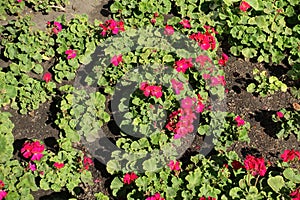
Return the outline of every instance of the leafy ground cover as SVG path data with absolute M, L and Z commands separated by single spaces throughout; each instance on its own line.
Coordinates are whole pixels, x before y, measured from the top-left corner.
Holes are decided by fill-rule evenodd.
M 300 199 L 299 104 L 299 0 L 280 1 L 238 1 L 234 0 L 218 1 L 186 1 L 182 0 L 93 2 L 61 1 L 17 1 L 9 0 L 0 5 L 1 27 L 0 116 L 0 146 L 1 150 L 0 169 L 0 199 L 202 199 Z M 84 10 L 85 5 L 94 5 L 95 8 Z

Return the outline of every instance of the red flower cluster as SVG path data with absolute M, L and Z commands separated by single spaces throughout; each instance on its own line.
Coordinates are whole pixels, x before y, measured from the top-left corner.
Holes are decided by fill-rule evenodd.
M 292 198 L 292 200 L 300 200 L 300 188 L 296 189 L 296 190 L 291 192 L 290 195 Z
M 65 53 L 67 56 L 67 58 L 68 60 L 76 57 L 76 50 L 69 49 L 65 51 Z
M 26 141 L 23 145 L 21 152 L 24 158 L 31 158 L 29 159 L 33 161 L 35 160 L 39 161 L 43 156 L 42 152 L 44 151 L 45 147 L 38 141 L 32 142 Z
M 130 184 L 138 178 L 138 176 L 133 172 L 131 173 L 126 173 L 123 178 L 123 183 L 126 184 Z
M 192 58 L 186 59 L 184 58 L 180 60 L 175 62 L 175 69 L 178 71 L 176 72 L 181 72 L 185 73 L 187 69 L 193 67 Z
M 173 171 L 179 171 L 180 169 L 180 162 L 176 161 L 175 163 L 172 159 L 167 166 Z
M 123 59 L 121 53 L 120 55 L 116 56 L 118 55 L 113 56 L 111 60 L 111 62 L 114 66 L 118 66 L 121 61 L 122 63 Z
M 43 76 L 43 80 L 47 83 L 51 80 L 52 76 L 53 75 L 49 72 L 46 72 Z
M 281 159 L 282 158 L 284 162 L 288 162 L 294 160 L 296 156 L 297 157 L 299 161 L 300 159 L 300 153 L 299 151 L 295 151 L 294 149 L 290 150 L 285 150 L 283 154 L 281 155 Z
M 117 33 L 118 35 L 119 31 L 125 31 L 124 27 L 124 23 L 125 22 L 121 21 L 118 22 L 112 19 L 108 19 L 110 20 L 106 20 L 105 24 L 101 24 L 99 25 L 102 29 L 101 35 L 104 37 L 109 32 L 110 32 L 116 35 Z
M 166 200 L 162 197 L 161 196 L 159 193 L 156 193 L 156 194 L 150 197 L 147 197 L 146 200 Z
M 198 200 L 216 200 L 216 198 L 210 197 L 210 196 L 206 198 L 204 197 L 202 197 Z
M 90 158 L 86 156 L 84 156 L 83 164 L 85 169 L 88 170 L 90 166 L 93 166 L 94 164 L 91 158 Z
M 244 161 L 244 165 L 246 170 L 250 171 L 253 176 L 260 175 L 260 176 L 264 176 L 267 170 L 266 169 L 264 158 L 257 158 L 251 155 L 247 155 Z
M 205 26 L 203 27 L 207 30 L 206 31 L 204 34 L 199 32 L 194 34 L 190 35 L 190 39 L 192 39 L 198 42 L 198 44 L 203 50 L 207 50 L 209 49 L 214 50 L 216 46 L 216 41 L 212 33 L 216 34 L 217 33 L 214 29 L 209 26 Z
M 156 19 L 159 15 L 157 12 L 153 14 L 153 18 L 150 20 L 152 24 L 155 24 L 156 23 Z
M 60 169 L 64 167 L 64 163 L 55 162 L 53 165 L 55 168 Z
M 142 90 L 144 95 L 147 97 L 151 96 L 155 96 L 157 99 L 161 97 L 162 97 L 162 87 L 160 86 L 150 85 L 149 86 L 147 82 L 142 82 L 140 85 L 140 90 Z
M 218 64 L 222 66 L 226 66 L 226 62 L 228 61 L 228 56 L 224 53 L 222 53 L 222 57 L 218 62 Z
M 250 8 L 252 7 L 245 1 L 242 1 L 240 5 L 240 7 L 239 7 L 242 12 L 245 12 Z
M 231 162 L 231 164 L 234 170 L 237 170 L 241 168 L 246 168 L 242 165 L 243 164 L 238 161 L 235 160 Z
M 165 28 L 164 34 L 169 35 L 170 35 L 174 34 L 174 30 L 173 26 L 169 25 L 166 25 Z

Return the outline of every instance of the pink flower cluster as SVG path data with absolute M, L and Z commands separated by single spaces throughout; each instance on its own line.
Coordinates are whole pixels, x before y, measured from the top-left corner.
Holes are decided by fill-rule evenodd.
M 300 160 L 300 153 L 299 151 L 295 151 L 294 149 L 290 150 L 285 150 L 281 156 L 280 156 L 283 160 L 285 162 L 293 161 L 295 158 L 299 158 L 297 159 Z
M 59 22 L 55 21 L 53 23 L 52 32 L 56 35 L 62 30 L 62 26 Z M 49 21 L 48 20 L 47 24 L 50 28 L 51 25 L 51 22 Z
M 142 82 L 140 85 L 140 90 L 142 90 L 144 95 L 147 97 L 151 96 L 155 96 L 157 99 L 161 97 L 162 97 L 162 87 L 160 86 L 150 85 L 146 82 Z
M 181 59 L 175 62 L 175 66 L 174 68 L 178 71 L 176 72 L 180 72 L 185 73 L 187 69 L 193 67 L 192 58 L 187 59 L 183 58 L 184 59 Z
M 220 85 L 224 86 L 226 85 L 226 81 L 224 76 L 223 75 L 219 75 L 215 77 L 211 77 L 210 76 L 208 73 L 208 77 L 203 76 L 204 79 L 208 79 L 210 78 L 211 82 L 211 84 L 209 85 L 214 86 Z
M 161 196 L 159 193 L 156 193 L 156 194 L 150 197 L 147 197 L 146 200 L 166 200 L 162 197 Z
M 240 116 L 236 116 L 234 119 L 236 122 L 238 127 L 244 125 L 245 123 L 245 122 Z
M 180 94 L 181 91 L 184 90 L 183 83 L 179 81 L 178 81 L 175 79 L 171 79 L 172 88 L 176 91 L 175 92 L 176 95 Z
M 29 142 L 31 141 L 26 141 L 23 145 L 21 152 L 24 158 L 28 158 L 32 161 L 36 161 L 35 160 L 39 161 L 43 156 L 43 152 L 45 148 L 39 141 Z
M 119 21 L 119 22 L 112 19 L 108 19 L 110 20 L 105 20 L 107 21 L 103 24 L 98 25 L 102 28 L 101 36 L 102 35 L 103 37 L 107 35 L 108 32 L 110 32 L 115 35 L 119 33 L 119 31 L 125 31 L 124 27 L 124 23 L 123 21 Z
M 257 158 L 251 155 L 247 155 L 244 161 L 244 165 L 246 170 L 250 171 L 253 176 L 254 176 L 258 175 L 263 176 L 265 175 L 267 170 L 266 169 L 264 158 Z
M 180 23 L 183 27 L 184 28 L 191 28 L 191 26 L 189 20 L 185 19 L 183 19 Z
M 240 5 L 240 7 L 239 7 L 242 12 L 245 12 L 250 8 L 252 7 L 245 1 L 242 1 Z
M 217 34 L 217 33 L 214 29 L 209 26 L 205 26 L 203 27 L 207 30 L 206 31 L 204 34 L 200 32 L 190 35 L 190 39 L 197 41 L 199 46 L 200 46 L 202 50 L 207 50 L 209 49 L 214 50 L 216 46 L 216 42 L 215 38 L 212 34 L 212 33 Z
M 126 173 L 123 178 L 123 182 L 124 184 L 128 184 L 128 185 L 135 181 L 138 177 L 134 172 L 130 172 L 132 173 Z
M 7 192 L 3 190 L 3 189 L 5 185 L 3 181 L 1 179 L 0 181 L 0 200 L 4 199 L 7 195 Z
M 173 171 L 180 171 L 180 162 L 176 161 L 175 163 L 172 159 L 167 166 Z
M 67 59 L 70 60 L 68 59 L 72 59 L 76 57 L 76 50 L 69 49 L 65 51 L 66 56 L 67 54 Z
M 121 63 L 123 60 L 121 53 L 120 55 L 115 55 L 111 58 L 111 62 L 114 66 L 118 66 L 120 62 Z

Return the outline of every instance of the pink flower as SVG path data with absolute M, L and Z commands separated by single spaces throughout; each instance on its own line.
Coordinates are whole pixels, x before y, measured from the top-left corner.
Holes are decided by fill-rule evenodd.
M 37 160 L 38 162 L 43 156 L 42 152 L 43 152 L 45 148 L 44 145 L 40 144 L 40 142 L 39 141 L 31 142 L 28 141 L 24 143 L 22 148 L 21 151 L 22 154 L 24 158 L 30 158 L 31 161 Z
M 146 200 L 166 200 L 162 197 L 161 196 L 159 193 L 156 193 L 156 194 L 150 197 L 147 197 Z
M 64 167 L 64 163 L 62 163 L 56 162 L 52 165 L 58 169 L 60 169 Z
M 166 25 L 165 28 L 164 34 L 168 35 L 172 35 L 174 33 L 174 29 L 173 26 L 169 25 Z
M 291 192 L 290 195 L 292 198 L 292 200 L 300 200 L 300 191 L 298 190 L 300 190 L 298 187 L 296 190 Z
M 284 162 L 288 162 L 294 160 L 295 157 L 298 157 L 298 160 L 300 160 L 300 153 L 299 151 L 295 151 L 294 149 L 290 150 L 285 150 L 283 154 L 282 153 L 280 157 L 283 159 Z
M 236 116 L 234 119 L 236 122 L 238 127 L 244 125 L 245 123 L 245 122 L 240 116 Z
M 23 1 L 21 0 L 17 0 L 18 3 L 21 3 Z
M 260 176 L 264 176 L 267 170 L 265 165 L 264 158 L 257 158 L 251 155 L 247 155 L 244 161 L 244 165 L 246 170 L 250 171 L 253 176 L 260 175 Z
M 177 160 L 175 163 L 172 159 L 167 166 L 169 166 L 169 168 L 173 171 L 179 171 L 180 169 L 180 164 Z
M 162 90 L 161 86 L 150 86 L 148 87 L 152 87 L 151 90 L 151 95 L 156 97 L 157 99 L 161 97 L 162 97 Z
M 226 84 L 225 77 L 220 75 L 216 76 L 218 77 L 211 77 L 211 86 L 215 86 L 220 85 L 225 86 Z
M 237 170 L 241 168 L 244 168 L 244 166 L 242 165 L 243 164 L 238 161 L 235 160 L 231 162 L 231 164 L 234 170 Z
M 210 78 L 210 74 L 202 74 L 202 78 L 205 80 L 211 79 Z
M 114 66 L 118 66 L 120 62 L 122 62 L 123 61 L 122 56 L 121 54 L 117 56 L 116 55 L 112 57 L 111 62 Z
M 123 178 L 123 183 L 126 184 L 130 184 L 138 178 L 138 176 L 133 172 L 131 173 L 126 173 Z
M 183 84 L 183 83 L 174 79 L 172 79 L 171 82 L 172 86 L 175 91 L 176 96 L 177 95 L 181 93 L 180 92 L 184 89 Z
M 191 58 L 187 59 L 184 58 L 175 62 L 175 70 L 176 68 L 177 72 L 180 72 L 185 73 L 187 69 L 193 67 L 192 59 Z
M 250 8 L 252 7 L 245 1 L 242 1 L 240 5 L 240 7 L 239 7 L 242 12 L 245 12 Z
M 7 196 L 7 192 L 3 190 L 0 190 L 0 200 L 2 200 Z
M 189 97 L 185 97 L 185 98 L 181 100 L 181 108 L 184 109 L 191 109 L 193 105 L 194 107 L 196 100 L 197 99 Z
M 62 29 L 62 25 L 58 22 L 54 21 L 53 25 L 54 27 L 52 29 L 53 33 L 57 35 Z
M 143 82 L 140 85 L 140 90 L 142 90 L 144 95 L 147 97 L 151 96 L 155 96 L 157 99 L 161 97 L 162 97 L 163 93 L 162 92 L 162 88 L 161 86 L 149 85 L 147 84 L 149 83 Z
M 98 25 L 102 28 L 101 36 L 102 35 L 103 37 L 106 36 L 107 32 L 111 32 L 113 34 L 118 34 L 120 30 L 121 31 L 125 31 L 124 27 L 124 23 L 123 21 L 119 21 L 119 22 L 112 19 L 108 19 L 110 20 L 105 20 L 107 21 L 103 24 Z
M 277 117 L 279 118 L 283 118 L 284 116 L 284 114 L 283 113 L 279 111 L 280 112 L 276 112 Z
M 222 57 L 218 62 L 218 64 L 222 66 L 226 66 L 226 62 L 228 61 L 228 56 L 224 53 L 222 53 Z
M 212 62 L 210 58 L 208 56 L 204 55 L 201 55 L 196 58 L 196 62 L 201 63 L 199 64 L 203 67 L 206 63 L 207 62 L 211 63 Z
M 92 159 L 86 156 L 84 156 L 83 164 L 85 169 L 88 170 L 90 166 L 93 166 L 94 164 Z
M 184 19 L 179 23 L 185 28 L 191 28 L 191 26 L 189 20 L 185 19 Z
M 69 49 L 65 51 L 65 53 L 67 56 L 67 58 L 68 60 L 76 57 L 76 50 Z
M 49 72 L 46 72 L 43 76 L 43 80 L 47 83 L 51 80 L 52 76 L 53 75 Z
M 31 171 L 35 171 L 36 170 L 36 166 L 33 162 L 32 164 L 30 161 L 28 166 Z
M 197 33 L 192 34 L 189 38 L 198 42 L 198 44 L 201 48 L 203 50 L 207 50 L 209 49 L 214 50 L 216 46 L 216 41 L 214 37 L 211 33 L 212 32 L 216 34 L 215 30 L 212 28 L 208 26 L 204 26 L 204 27 L 206 30 L 206 32 L 204 34 L 199 32 Z

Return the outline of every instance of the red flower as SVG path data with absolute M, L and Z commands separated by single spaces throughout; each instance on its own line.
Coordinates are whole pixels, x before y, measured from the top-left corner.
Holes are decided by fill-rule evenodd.
M 54 34 L 58 34 L 62 29 L 62 25 L 58 22 L 54 21 L 53 25 L 55 26 L 52 28 L 52 30 Z
M 189 20 L 185 19 L 184 19 L 179 23 L 185 28 L 191 28 L 191 26 Z
M 62 163 L 56 162 L 52 165 L 58 169 L 60 169 L 64 167 L 64 163 Z
M 155 96 L 157 99 L 161 97 L 162 97 L 163 93 L 162 92 L 162 87 L 160 86 L 153 86 L 147 84 L 149 83 L 143 82 L 140 85 L 140 90 L 142 90 L 145 96 L 148 97 L 151 95 L 151 96 Z
M 240 10 L 243 12 L 245 12 L 250 8 L 252 7 L 247 3 L 248 2 L 242 1 L 240 5 Z
M 46 72 L 43 76 L 43 80 L 47 83 L 51 80 L 52 76 L 53 75 L 49 72 Z
M 28 167 L 31 171 L 35 171 L 36 169 L 36 165 L 30 162 L 29 163 Z
M 297 189 L 296 190 L 291 192 L 290 195 L 292 198 L 292 200 L 300 200 L 300 195 L 299 188 Z
M 122 56 L 121 54 L 117 56 L 116 55 L 112 57 L 111 62 L 114 66 L 118 66 L 120 62 L 122 62 L 123 61 Z
M 241 168 L 244 168 L 244 166 L 242 165 L 243 164 L 238 161 L 235 160 L 231 162 L 231 164 L 234 170 L 237 170 Z
M 207 197 L 207 200 L 216 200 L 216 198 L 210 197 L 211 196 Z M 204 197 L 202 197 L 198 200 L 206 200 L 206 198 Z
M 209 49 L 214 50 L 216 46 L 216 41 L 214 37 L 211 33 L 212 31 L 215 35 L 216 34 L 215 30 L 212 28 L 208 26 L 204 26 L 204 27 L 206 30 L 206 32 L 204 34 L 199 32 L 197 33 L 192 34 L 189 38 L 194 40 L 198 42 L 198 44 L 201 48 L 203 50 L 207 50 Z
M 280 112 L 276 112 L 277 117 L 279 118 L 283 118 L 284 116 L 284 114 L 283 113 L 279 111 Z
M 67 56 L 67 58 L 68 60 L 76 57 L 76 50 L 69 49 L 65 51 L 65 53 Z
M 245 123 L 245 121 L 239 116 L 235 117 L 234 119 L 236 122 L 238 127 L 244 125 Z
M 91 158 L 90 158 L 86 156 L 84 156 L 83 164 L 85 169 L 88 170 L 90 166 L 93 166 L 94 164 Z
M 298 160 L 300 160 L 300 153 L 299 151 L 295 151 L 294 149 L 290 150 L 285 150 L 283 154 L 281 155 L 281 159 L 282 158 L 284 162 L 286 162 L 294 160 L 295 157 L 298 157 Z
M 265 165 L 264 158 L 257 158 L 251 155 L 247 155 L 245 160 L 244 161 L 245 169 L 251 172 L 252 175 L 255 176 L 257 175 L 264 176 L 267 170 Z
M 0 181 L 0 189 L 2 189 L 5 185 L 3 181 L 1 179 Z
M 147 197 L 146 200 L 166 200 L 162 197 L 161 197 L 159 193 L 156 193 L 156 194 L 150 197 Z
M 180 169 L 180 164 L 177 160 L 175 163 L 172 159 L 167 166 L 169 166 L 169 168 L 173 171 L 179 171 Z
M 131 173 L 126 173 L 123 178 L 123 183 L 126 184 L 130 184 L 139 177 L 133 172 Z
M 114 34 L 118 34 L 120 30 L 121 31 L 125 31 L 124 27 L 124 23 L 125 22 L 121 21 L 118 22 L 112 19 L 108 19 L 110 20 L 105 20 L 107 21 L 103 24 L 98 25 L 102 28 L 102 32 L 101 33 L 103 37 L 106 36 L 107 32 L 110 32 Z
M 166 25 L 165 28 L 164 34 L 168 35 L 172 35 L 174 33 L 174 29 L 173 26 L 169 25 Z
M 227 61 L 228 61 L 228 56 L 224 53 L 222 53 L 222 57 L 218 62 L 219 65 L 224 66 L 225 66 Z

